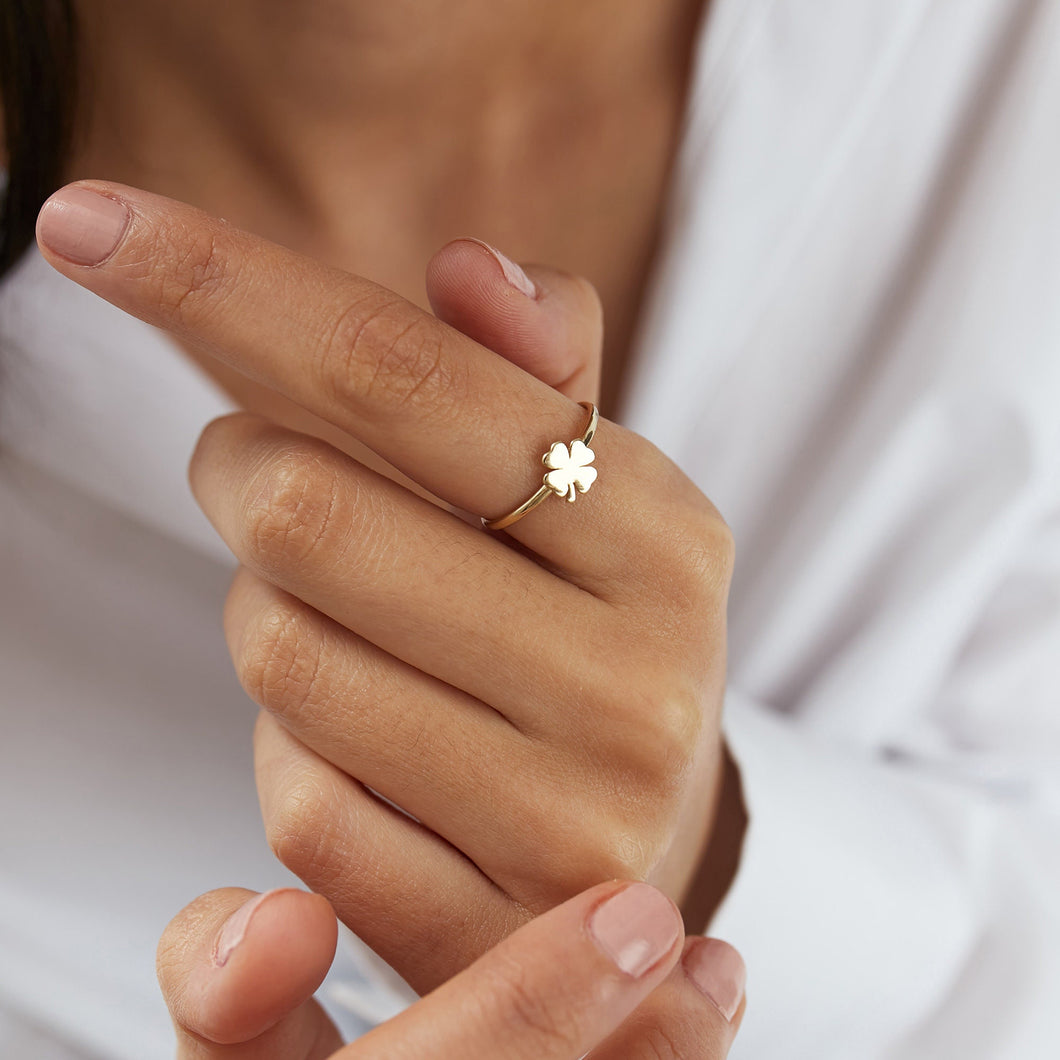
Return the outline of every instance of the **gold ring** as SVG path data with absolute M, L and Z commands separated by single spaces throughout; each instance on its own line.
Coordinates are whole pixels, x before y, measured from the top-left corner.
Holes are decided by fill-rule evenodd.
M 597 477 L 597 470 L 590 466 L 596 455 L 589 447 L 598 425 L 599 414 L 596 405 L 590 402 L 579 402 L 589 413 L 588 424 L 581 438 L 572 440 L 569 445 L 556 441 L 542 457 L 542 462 L 548 470 L 543 477 L 543 484 L 531 497 L 508 514 L 492 520 L 481 517 L 482 524 L 486 529 L 495 530 L 503 529 L 513 524 L 544 501 L 550 495 L 565 496 L 569 502 L 574 502 L 577 492 L 586 493 Z

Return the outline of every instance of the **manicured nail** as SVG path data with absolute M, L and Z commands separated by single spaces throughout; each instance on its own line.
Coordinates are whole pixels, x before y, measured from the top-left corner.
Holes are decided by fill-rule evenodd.
M 128 206 L 123 202 L 80 187 L 67 187 L 52 195 L 41 209 L 37 223 L 37 234 L 39 241 L 53 252 L 76 264 L 91 266 L 101 264 L 114 253 L 128 226 L 131 216 Z
M 686 949 L 683 959 L 683 963 L 686 973 L 699 990 L 717 1007 L 727 1021 L 731 1022 L 739 1008 L 745 992 L 746 970 L 742 957 L 731 945 L 716 939 L 704 938 L 693 940 Z
M 523 295 L 531 299 L 535 299 L 539 296 L 536 286 L 521 267 L 498 250 L 489 244 L 477 239 L 469 240 L 480 246 L 491 254 L 499 266 L 506 281 Z
M 589 931 L 599 949 L 607 955 L 621 971 L 635 978 L 642 976 L 671 950 L 682 931 L 681 919 L 673 904 L 654 887 L 634 882 L 596 908 L 589 921 Z
M 219 967 L 224 966 L 245 937 L 253 917 L 267 899 L 280 892 L 281 888 L 257 895 L 248 901 L 229 916 L 222 926 L 216 940 L 212 955 L 213 963 Z

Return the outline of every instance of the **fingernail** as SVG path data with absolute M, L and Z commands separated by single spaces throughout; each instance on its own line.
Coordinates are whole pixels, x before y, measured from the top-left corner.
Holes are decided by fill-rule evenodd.
M 212 956 L 213 963 L 219 967 L 223 967 L 244 939 L 253 917 L 266 900 L 280 891 L 272 890 L 255 896 L 231 914 L 222 926 L 216 940 Z
M 746 969 L 742 957 L 731 945 L 716 939 L 705 938 L 693 940 L 687 948 L 683 958 L 683 963 L 686 973 L 699 990 L 717 1007 L 730 1023 L 739 1008 L 744 995 L 746 982 Z
M 656 889 L 646 884 L 634 883 L 611 897 L 595 910 L 588 923 L 589 931 L 598 948 L 622 971 L 635 978 L 642 976 L 671 950 L 682 930 L 680 917 L 672 903 Z
M 80 187 L 68 187 L 52 195 L 41 209 L 37 223 L 37 234 L 39 241 L 53 252 L 77 264 L 91 266 L 101 264 L 114 253 L 128 226 L 131 216 L 128 206 L 120 201 Z
M 539 296 L 536 286 L 521 267 L 498 250 L 489 244 L 477 239 L 469 240 L 475 243 L 490 253 L 500 267 L 506 281 L 523 295 L 531 299 L 535 299 Z

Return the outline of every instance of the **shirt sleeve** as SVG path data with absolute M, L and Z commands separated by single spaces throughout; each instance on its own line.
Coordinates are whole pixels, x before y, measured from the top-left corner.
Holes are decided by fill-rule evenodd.
M 727 738 L 740 772 L 749 821 L 737 876 L 709 931 L 741 948 L 749 967 L 748 1010 L 732 1058 L 929 1060 L 958 1055 L 967 1060 L 1060 1056 L 1060 788 L 1060 518 L 1054 516 L 1021 554 L 935 696 L 903 739 L 871 748 L 821 733 L 731 688 L 727 704 Z

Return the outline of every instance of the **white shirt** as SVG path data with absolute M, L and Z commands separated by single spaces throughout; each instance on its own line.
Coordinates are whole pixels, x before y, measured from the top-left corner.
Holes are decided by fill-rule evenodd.
M 739 946 L 749 965 L 749 1012 L 732 1056 L 749 1060 L 1042 1060 L 1060 1055 L 1060 555 L 1060 2 L 1040 0 L 716 0 L 702 39 L 661 257 L 640 329 L 623 421 L 661 446 L 721 508 L 737 538 L 726 731 L 741 770 L 750 823 L 738 876 L 711 930 Z M 58 277 L 32 252 L 1 291 L 0 666 L 3 706 L 0 787 L 0 1008 L 114 1058 L 170 1056 L 169 1028 L 152 980 L 153 945 L 167 918 L 199 891 L 230 882 L 262 889 L 285 878 L 263 847 L 252 785 L 248 734 L 253 713 L 230 672 L 218 617 L 232 564 L 188 496 L 183 471 L 199 427 L 229 404 L 169 340 Z

